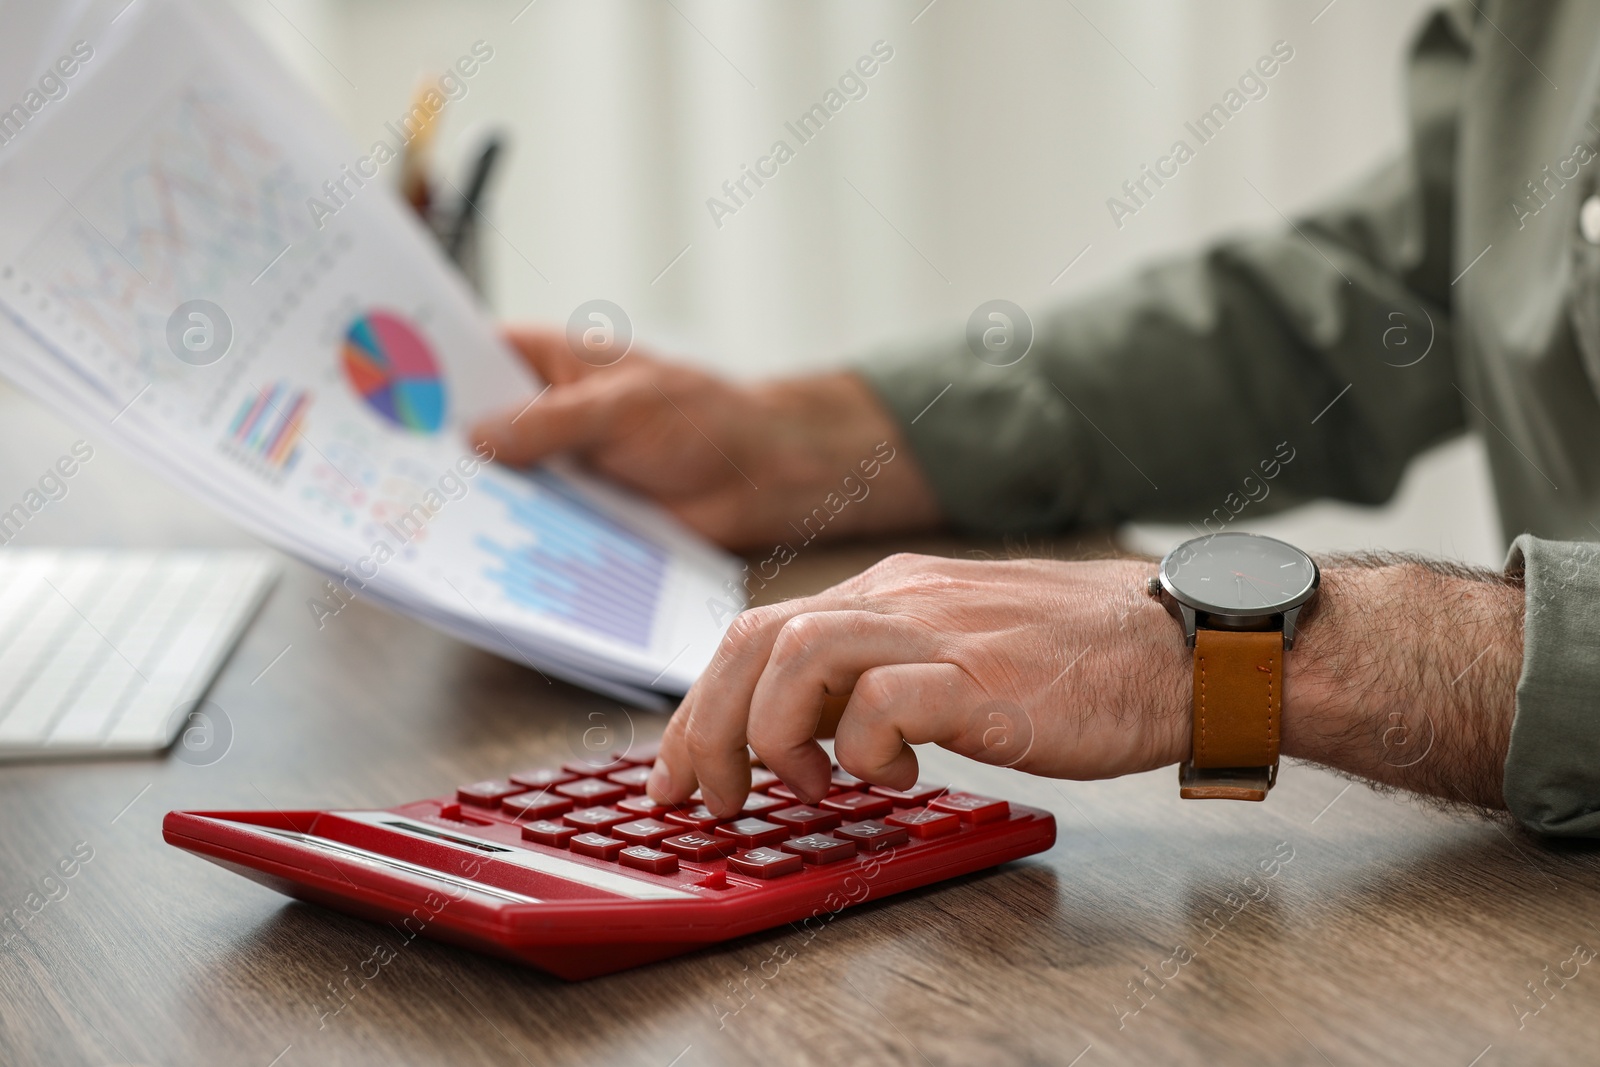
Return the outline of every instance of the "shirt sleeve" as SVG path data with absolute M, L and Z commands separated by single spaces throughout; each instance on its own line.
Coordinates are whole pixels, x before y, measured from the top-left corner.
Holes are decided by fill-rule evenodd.
M 1412 455 L 1464 427 L 1448 314 L 1456 116 L 1467 46 L 1455 20 L 1442 14 L 1425 23 L 1409 66 L 1411 149 L 1339 202 L 1277 235 L 1232 241 L 1153 269 L 1038 319 L 1031 349 L 1011 367 L 980 362 L 963 337 L 876 353 L 859 368 L 902 426 L 952 527 L 982 533 L 1040 531 L 1141 519 L 1195 523 L 1239 513 L 1248 497 L 1253 515 L 1321 496 L 1371 503 L 1387 499 Z
M 1541 834 L 1600 837 L 1600 544 L 1547 541 L 1523 534 L 1511 546 L 1506 570 L 1523 577 L 1525 592 L 1524 653 L 1504 777 L 1504 796 L 1509 810 L 1526 827 Z

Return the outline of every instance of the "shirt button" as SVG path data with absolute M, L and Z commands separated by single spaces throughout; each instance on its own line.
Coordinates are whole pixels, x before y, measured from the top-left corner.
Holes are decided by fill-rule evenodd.
M 1600 195 L 1590 195 L 1583 203 L 1580 209 L 1579 220 L 1580 231 L 1585 240 L 1591 244 L 1600 245 Z

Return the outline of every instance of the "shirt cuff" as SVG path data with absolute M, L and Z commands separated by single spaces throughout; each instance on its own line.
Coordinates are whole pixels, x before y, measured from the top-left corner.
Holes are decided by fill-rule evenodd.
M 1524 657 L 1504 774 L 1503 792 L 1509 810 L 1526 828 L 1544 834 L 1568 836 L 1600 836 L 1600 546 L 1589 543 L 1545 541 L 1524 533 L 1513 542 L 1506 563 L 1507 574 L 1522 575 L 1525 585 Z

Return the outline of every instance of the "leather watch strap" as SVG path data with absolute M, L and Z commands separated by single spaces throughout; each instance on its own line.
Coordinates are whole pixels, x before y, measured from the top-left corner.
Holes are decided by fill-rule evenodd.
M 1192 759 L 1180 769 L 1181 795 L 1188 799 L 1228 799 L 1263 800 L 1275 777 L 1279 755 L 1283 646 L 1281 631 L 1245 632 L 1197 629 L 1195 642 Z

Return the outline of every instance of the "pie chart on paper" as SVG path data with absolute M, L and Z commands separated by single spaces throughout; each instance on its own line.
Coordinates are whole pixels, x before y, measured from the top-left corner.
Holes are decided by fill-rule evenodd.
M 371 311 L 355 320 L 345 334 L 342 349 L 344 375 L 368 408 L 391 425 L 416 433 L 436 433 L 444 422 L 445 390 L 436 359 L 426 341 L 405 319 L 389 311 Z

